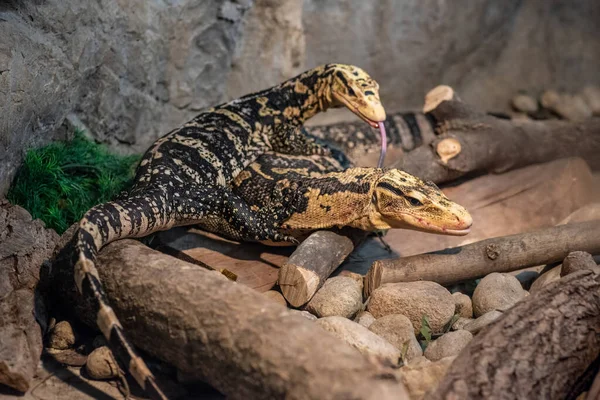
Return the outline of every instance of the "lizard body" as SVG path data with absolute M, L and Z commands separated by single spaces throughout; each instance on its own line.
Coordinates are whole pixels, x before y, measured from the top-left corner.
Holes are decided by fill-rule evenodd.
M 176 226 L 197 224 L 214 229 L 227 225 L 229 234 L 244 240 L 295 241 L 292 237 L 281 234 L 276 227 L 289 215 L 290 209 L 268 207 L 257 211 L 249 207 L 240 196 L 231 191 L 230 184 L 234 177 L 261 155 L 269 151 L 303 155 L 325 155 L 327 151 L 296 129 L 314 115 L 329 108 L 345 106 L 373 127 L 385 119 L 385 112 L 379 99 L 377 83 L 358 67 L 336 64 L 329 64 L 315 68 L 272 88 L 243 97 L 210 109 L 156 141 L 144 155 L 137 170 L 133 186 L 127 195 L 114 201 L 94 207 L 81 220 L 76 234 L 78 257 L 75 267 L 75 283 L 80 294 L 92 304 L 97 314 L 96 321 L 114 354 L 142 387 L 154 398 L 166 398 L 154 381 L 154 377 L 126 339 L 122 327 L 106 298 L 95 264 L 96 255 L 103 246 L 114 240 L 130 237 L 141 237 Z M 291 192 L 285 189 L 273 195 L 285 201 Z
M 266 153 L 235 177 L 233 184 L 234 192 L 238 194 L 255 210 L 273 206 L 293 210 L 280 226 L 281 233 L 300 239 L 315 230 L 348 226 L 368 231 L 374 231 L 400 228 L 452 235 L 466 235 L 472 223 L 472 218 L 466 209 L 446 197 L 436 185 L 397 169 L 365 168 L 344 168 L 337 160 L 329 156 L 297 156 Z M 272 193 L 284 189 L 291 189 L 295 196 L 282 200 L 273 198 Z M 269 241 L 265 244 L 280 245 Z

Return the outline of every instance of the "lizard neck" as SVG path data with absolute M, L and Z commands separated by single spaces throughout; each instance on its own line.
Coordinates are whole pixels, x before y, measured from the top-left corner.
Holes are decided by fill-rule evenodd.
M 325 111 L 329 108 L 342 106 L 334 101 L 331 92 L 332 70 L 325 65 L 307 71 L 274 87 L 242 97 L 224 105 L 228 108 L 235 108 L 242 115 L 251 113 L 255 122 L 272 127 L 285 124 L 299 126 L 318 113 Z

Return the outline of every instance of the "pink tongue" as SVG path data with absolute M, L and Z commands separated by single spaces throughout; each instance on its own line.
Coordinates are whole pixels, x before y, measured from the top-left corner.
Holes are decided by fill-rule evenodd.
M 384 122 L 378 122 L 378 126 L 380 131 L 381 139 L 381 151 L 379 161 L 377 167 L 382 169 L 384 161 L 386 153 L 387 145 L 387 138 L 385 129 Z

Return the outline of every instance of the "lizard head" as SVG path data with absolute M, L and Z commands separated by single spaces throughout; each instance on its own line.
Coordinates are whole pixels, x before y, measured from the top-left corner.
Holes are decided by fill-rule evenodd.
M 345 106 L 347 108 L 374 128 L 378 128 L 378 122 L 385 122 L 386 114 L 379 97 L 379 84 L 374 80 L 364 71 L 356 66 L 340 64 L 330 64 L 327 69 L 331 72 L 332 80 L 330 84 L 331 92 L 331 96 L 333 100 L 332 106 L 337 107 Z
M 376 229 L 384 230 L 394 228 L 402 228 L 449 235 L 465 235 L 469 233 L 472 222 L 472 218 L 465 208 L 447 198 L 443 193 L 434 183 L 422 180 L 403 171 L 395 169 L 386 170 L 378 180 L 374 189 L 368 218 L 371 225 Z

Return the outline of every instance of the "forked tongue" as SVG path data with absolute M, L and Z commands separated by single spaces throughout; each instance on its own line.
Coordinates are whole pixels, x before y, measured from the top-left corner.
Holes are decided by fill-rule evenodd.
M 387 137 L 384 122 L 378 122 L 379 132 L 380 130 L 381 142 L 381 149 L 380 156 L 377 167 L 382 168 L 383 166 L 386 154 L 387 144 Z

